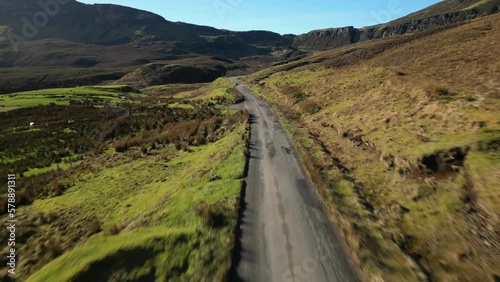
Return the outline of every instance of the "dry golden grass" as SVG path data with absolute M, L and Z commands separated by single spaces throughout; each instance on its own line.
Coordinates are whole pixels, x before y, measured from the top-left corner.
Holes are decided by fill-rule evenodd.
M 500 158 L 498 153 L 500 138 L 500 33 L 500 15 L 494 15 L 451 28 L 363 43 L 317 53 L 306 58 L 256 73 L 249 78 L 260 85 L 254 88 L 274 104 L 289 124 L 289 129 L 302 152 L 310 172 L 331 212 L 332 218 L 342 227 L 344 234 L 368 280 L 382 279 L 386 281 L 415 281 L 429 279 L 433 281 L 498 281 L 500 274 L 500 232 L 499 228 L 500 174 Z

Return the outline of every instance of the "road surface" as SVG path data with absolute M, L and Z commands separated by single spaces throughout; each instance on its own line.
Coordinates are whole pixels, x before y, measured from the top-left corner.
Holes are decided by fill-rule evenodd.
M 234 78 L 230 79 L 238 84 L 237 89 L 245 98 L 245 102 L 236 107 L 248 109 L 251 115 L 250 159 L 241 225 L 240 253 L 234 275 L 231 280 L 238 281 L 275 282 L 287 281 L 294 282 L 335 282 L 360 281 L 344 249 L 343 244 L 335 232 L 325 213 L 301 162 L 297 151 L 268 105 L 252 93 L 247 86 Z

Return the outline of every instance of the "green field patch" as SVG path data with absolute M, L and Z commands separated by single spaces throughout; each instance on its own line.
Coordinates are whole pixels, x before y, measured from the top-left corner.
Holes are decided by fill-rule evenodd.
M 466 165 L 469 181 L 469 188 L 472 193 L 477 192 L 477 199 L 473 199 L 484 209 L 486 213 L 496 215 L 500 214 L 500 192 L 493 187 L 498 187 L 499 183 L 500 169 L 500 155 L 498 152 L 486 151 L 474 151 L 469 154 L 466 161 Z M 468 195 L 473 197 L 475 195 Z M 491 177 L 492 175 L 497 177 Z
M 175 95 L 174 98 L 179 99 L 186 99 L 195 101 L 206 100 L 215 100 L 229 98 L 227 99 L 231 100 L 231 91 L 235 86 L 233 82 L 226 78 L 219 78 L 210 84 L 202 88 L 198 89 L 194 91 L 187 91 L 181 92 Z
M 194 106 L 189 104 L 181 103 L 171 103 L 173 104 L 169 104 L 168 107 L 174 109 L 174 108 L 183 109 L 194 109 Z
M 92 237 L 79 246 L 53 261 L 31 276 L 28 281 L 66 281 L 78 277 L 85 279 L 101 279 L 135 280 L 143 277 L 158 281 L 169 281 L 174 278 L 200 282 L 208 270 L 214 278 L 222 279 L 230 265 L 230 252 L 233 242 L 233 234 L 236 223 L 238 202 L 244 172 L 245 156 L 245 144 L 241 138 L 246 135 L 246 123 L 240 122 L 237 127 L 218 141 L 201 146 L 190 147 L 186 150 L 178 152 L 174 148 L 157 150 L 132 162 L 104 163 L 104 168 L 66 180 L 75 184 L 59 196 L 36 200 L 31 206 L 20 210 L 21 214 L 29 210 L 30 214 L 60 214 L 76 210 L 79 218 L 94 216 L 100 220 L 103 231 Z M 206 218 L 203 211 L 222 218 L 223 225 L 217 228 L 211 227 L 210 218 Z M 109 151 L 102 158 L 111 159 L 122 154 Z M 97 271 L 107 264 L 106 277 L 93 275 L 105 273 Z M 110 235 L 109 230 L 120 229 L 119 235 Z M 218 176 L 217 181 L 212 180 L 214 175 Z M 164 155 L 172 156 L 165 159 Z
M 174 276 L 181 269 L 185 268 L 187 263 L 184 256 L 190 252 L 188 240 L 195 235 L 195 230 L 191 228 L 177 229 L 155 228 L 146 228 L 141 230 L 137 230 L 133 233 L 127 233 L 109 237 L 96 236 L 81 246 L 51 262 L 39 271 L 30 277 L 27 281 L 70 281 L 76 279 L 88 279 L 109 280 L 113 275 L 135 280 L 148 278 L 163 277 L 156 281 L 165 281 L 167 277 Z M 109 268 L 116 268 L 121 270 L 113 274 Z M 170 258 L 166 261 L 162 258 L 166 256 Z
M 122 102 L 128 99 L 129 96 L 136 97 L 142 96 L 139 91 L 129 86 L 118 85 L 120 86 L 91 86 L 68 88 L 58 88 L 29 91 L 0 95 L 0 109 L 10 109 L 22 107 L 31 107 L 43 105 L 47 105 L 53 103 L 57 105 L 68 105 L 73 102 L 91 101 L 97 103 Z
M 79 156 L 74 156 L 62 158 L 62 161 L 59 163 L 54 163 L 47 167 L 41 168 L 33 168 L 23 173 L 24 176 L 27 177 L 44 173 L 51 171 L 63 171 L 74 166 L 78 165 L 81 161 L 82 160 L 74 161 L 70 160 L 70 158 L 79 159 L 83 158 L 82 154 Z
M 19 176 L 18 217 L 26 222 L 41 222 L 26 226 L 26 235 L 19 244 L 19 250 L 27 255 L 19 263 L 29 258 L 30 262 L 17 279 L 35 281 L 65 281 L 70 280 L 93 281 L 200 281 L 204 280 L 222 281 L 229 271 L 246 157 L 247 114 L 228 110 L 224 106 L 235 97 L 231 90 L 233 83 L 228 80 L 221 80 L 209 85 L 205 83 L 197 94 L 198 100 L 176 99 L 161 91 L 192 89 L 184 86 L 156 89 L 153 94 L 127 89 L 123 86 L 85 87 L 31 91 L 3 95 L 2 99 L 41 99 L 36 103 L 69 102 L 66 107 L 51 105 L 20 109 L 2 114 L 6 120 L 1 129 L 5 146 L 0 153 L 3 175 L 14 170 Z M 120 107 L 96 107 L 96 97 L 106 102 L 119 101 L 122 95 L 139 98 L 140 103 L 130 104 L 130 113 Z M 5 216 L 6 190 L 0 191 L 0 202 Z M 116 150 L 123 141 L 126 145 L 123 150 Z M 223 99 L 200 98 L 214 95 Z M 72 101 L 87 101 L 75 105 Z

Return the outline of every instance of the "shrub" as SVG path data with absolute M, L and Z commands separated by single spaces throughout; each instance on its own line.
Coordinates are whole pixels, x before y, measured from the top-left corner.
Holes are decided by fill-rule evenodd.
M 317 103 L 313 101 L 309 100 L 308 101 L 304 101 L 301 106 L 302 109 L 305 113 L 310 114 L 314 114 L 320 111 L 321 110 L 321 106 Z
M 300 103 L 300 102 L 305 100 L 307 97 L 307 95 L 302 92 L 300 88 L 293 86 L 285 86 L 280 89 L 280 90 L 283 94 L 289 96 L 293 103 L 294 104 Z
M 65 190 L 67 186 L 57 180 L 53 182 L 51 192 L 57 196 L 61 195 Z
M 106 233 L 109 235 L 116 235 L 120 233 L 122 229 L 116 225 L 112 225 L 107 231 Z
M 289 108 L 288 109 L 284 109 L 284 115 L 286 119 L 297 121 L 300 120 L 301 116 L 301 114 L 297 111 L 293 109 Z
M 5 214 L 7 210 L 7 206 L 8 202 L 6 198 L 0 198 L 0 215 Z
M 436 94 L 440 96 L 449 96 L 453 93 L 448 89 L 444 88 L 440 88 L 440 87 L 436 89 Z
M 88 231 L 89 235 L 92 235 L 100 232 L 101 230 L 102 232 L 102 227 L 100 222 L 97 218 L 93 218 L 88 227 Z
M 103 143 L 99 144 L 93 147 L 92 152 L 92 154 L 96 156 L 101 154 L 106 150 L 107 146 Z
M 206 203 L 205 202 L 201 202 L 198 206 L 197 208 L 197 212 L 203 219 L 206 226 L 212 228 L 219 228 L 225 226 L 226 222 L 226 219 L 223 213 L 215 211 L 215 210 Z
M 122 141 L 118 141 L 115 145 L 115 151 L 121 153 L 125 152 L 128 148 L 128 145 L 127 140 L 120 140 Z
M 177 150 L 181 150 L 183 147 L 182 143 L 180 141 L 176 141 L 175 143 L 175 147 Z

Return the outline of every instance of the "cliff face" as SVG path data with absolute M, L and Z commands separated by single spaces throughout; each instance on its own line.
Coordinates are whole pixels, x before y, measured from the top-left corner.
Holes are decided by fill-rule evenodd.
M 494 0 L 490 1 L 471 1 L 476 3 L 473 8 L 462 10 L 449 12 L 424 18 L 420 18 L 421 15 L 426 13 L 415 13 L 412 18 L 411 15 L 401 19 L 384 25 L 380 25 L 358 29 L 351 26 L 347 27 L 324 30 L 312 31 L 306 34 L 298 36 L 293 43 L 293 47 L 308 50 L 324 50 L 358 42 L 390 36 L 406 34 L 406 33 L 422 31 L 433 28 L 456 24 L 481 16 L 498 13 L 500 5 L 500 0 Z M 444 1 L 442 5 L 448 5 L 452 2 L 463 5 L 461 1 Z
M 85 5 L 86 15 L 83 17 L 78 19 L 78 21 L 86 21 L 90 24 L 103 29 L 125 28 L 137 26 L 165 24 L 168 22 L 163 18 L 155 14 L 148 12 L 115 5 L 106 5 Z
M 360 30 L 359 30 L 351 26 L 349 27 L 338 28 L 326 30 L 312 31 L 304 35 L 299 36 L 294 40 L 293 46 L 297 48 L 313 50 L 323 50 L 336 47 L 342 46 L 348 44 L 355 43 L 359 41 Z

